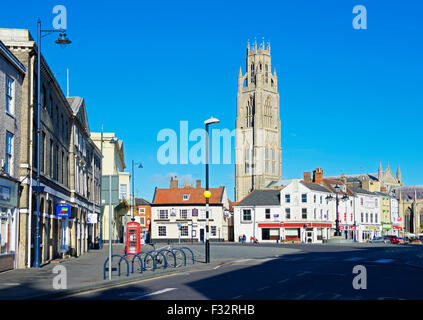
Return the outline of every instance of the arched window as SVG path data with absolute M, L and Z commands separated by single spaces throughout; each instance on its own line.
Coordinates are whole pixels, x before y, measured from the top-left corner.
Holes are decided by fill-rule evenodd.
M 266 63 L 265 68 L 265 83 L 268 83 L 268 66 Z
M 246 125 L 247 127 L 251 127 L 253 124 L 254 105 L 254 98 L 252 97 L 251 96 L 247 104 L 246 111 Z
M 265 127 L 271 127 L 272 123 L 272 102 L 270 97 L 268 97 L 265 102 L 264 107 L 264 123 Z
M 247 147 L 247 149 L 245 151 L 245 174 L 252 174 L 252 150 Z

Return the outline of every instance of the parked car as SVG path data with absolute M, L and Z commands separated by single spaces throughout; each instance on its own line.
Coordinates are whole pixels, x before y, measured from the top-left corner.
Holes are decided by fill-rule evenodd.
M 397 244 L 401 243 L 400 242 L 399 238 L 397 236 L 389 235 L 387 236 L 385 236 L 389 239 L 390 243 Z
M 407 243 L 407 239 L 400 237 L 402 238 L 398 238 L 400 244 L 402 244 Z

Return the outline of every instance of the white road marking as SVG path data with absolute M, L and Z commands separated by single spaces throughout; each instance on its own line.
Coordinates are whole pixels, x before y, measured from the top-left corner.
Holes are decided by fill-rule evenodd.
M 310 271 L 306 271 L 302 272 L 296 275 L 298 277 L 311 273 Z
M 213 268 L 215 270 L 219 268 L 220 267 L 222 266 L 220 265 L 217 266 Z
M 9 286 L 18 286 L 21 284 L 19 283 L 0 283 L 0 285 Z
M 163 289 L 152 293 L 148 293 L 137 297 L 132 298 L 129 300 L 137 300 L 144 297 L 156 295 L 171 291 L 178 289 L 176 288 L 165 288 L 167 289 Z
M 233 299 L 237 299 L 243 296 L 244 295 L 239 295 L 232 298 Z
M 299 296 L 294 299 L 296 300 L 300 300 L 304 298 L 305 296 L 306 298 L 306 294 L 301 294 L 303 295 L 299 295 Z
M 381 259 L 377 260 L 373 261 L 373 262 L 378 263 L 389 263 L 395 261 L 392 259 Z

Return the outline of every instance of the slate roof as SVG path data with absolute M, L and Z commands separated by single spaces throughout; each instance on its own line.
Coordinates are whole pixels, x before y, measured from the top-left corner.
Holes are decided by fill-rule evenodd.
M 312 190 L 317 191 L 331 193 L 331 191 L 327 188 L 326 187 L 319 184 L 306 182 L 302 181 L 299 182 L 308 188 Z
M 139 206 L 147 206 L 151 205 L 151 203 L 142 198 L 136 198 L 135 201 L 136 205 Z
M 280 190 L 255 190 L 250 193 L 243 199 L 239 202 L 237 206 L 263 206 L 280 205 Z

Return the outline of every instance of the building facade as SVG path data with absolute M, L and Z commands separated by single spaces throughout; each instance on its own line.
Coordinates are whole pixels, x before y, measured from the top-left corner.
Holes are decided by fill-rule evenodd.
M 237 110 L 236 126 L 235 169 L 235 201 L 239 201 L 250 192 L 255 189 L 262 189 L 270 182 L 281 178 L 281 125 L 279 113 L 279 96 L 277 82 L 276 69 L 272 74 L 271 65 L 270 45 L 265 46 L 264 41 L 258 49 L 256 42 L 251 49 L 249 43 L 247 48 L 246 71 L 244 75 L 240 67 L 238 79 Z
M 39 213 L 40 260 L 41 264 L 69 255 L 78 256 L 88 250 L 86 203 L 90 202 L 87 193 L 78 199 L 73 190 L 73 178 L 74 162 L 72 158 L 72 143 L 74 119 L 75 114 L 61 89 L 45 59 L 41 55 L 40 112 L 40 139 L 38 148 L 37 120 L 38 116 L 37 97 L 37 47 L 29 31 L 24 29 L 0 29 L 0 39 L 26 68 L 27 73 L 22 85 L 22 103 L 18 106 L 21 110 L 19 175 L 21 183 L 21 192 L 19 200 L 19 234 L 16 247 L 17 257 L 16 267 L 20 268 L 33 266 L 34 261 L 37 215 L 36 194 L 33 187 L 37 185 L 37 175 L 40 174 L 40 185 L 43 189 L 40 195 Z M 60 217 L 55 210 L 62 204 L 71 205 L 71 213 L 69 217 Z M 39 153 L 39 165 L 37 159 Z
M 135 201 L 135 206 L 134 217 L 136 222 L 140 223 L 141 233 L 141 238 L 144 242 L 148 243 L 151 237 L 151 203 L 141 198 L 136 198 Z
M 109 241 L 109 214 L 111 214 L 111 238 L 113 242 L 123 242 L 125 238 L 126 223 L 130 221 L 132 216 L 131 207 L 130 186 L 130 174 L 124 171 L 126 167 L 124 153 L 124 145 L 122 140 L 118 139 L 114 133 L 105 133 L 91 132 L 91 138 L 97 147 L 101 151 L 103 156 L 102 163 L 102 211 L 99 219 L 101 219 L 100 225 L 102 229 L 102 237 L 103 241 Z
M 16 261 L 16 250 L 17 244 L 19 211 L 18 207 L 19 191 L 20 138 L 21 132 L 20 124 L 21 120 L 22 86 L 26 73 L 26 69 L 5 45 L 0 40 L 0 152 L 0 272 L 14 268 Z
M 198 180 L 195 188 L 189 185 L 179 188 L 177 178 L 171 180 L 171 187 L 168 189 L 162 189 L 156 188 L 152 204 L 151 241 L 182 242 L 194 242 L 205 241 L 206 237 L 206 205 L 204 195 L 205 188 L 201 188 L 200 182 Z M 229 221 L 230 217 L 229 208 L 229 203 L 225 187 L 210 188 L 211 196 L 209 202 L 209 221 L 210 241 L 226 241 L 230 238 L 229 231 Z

